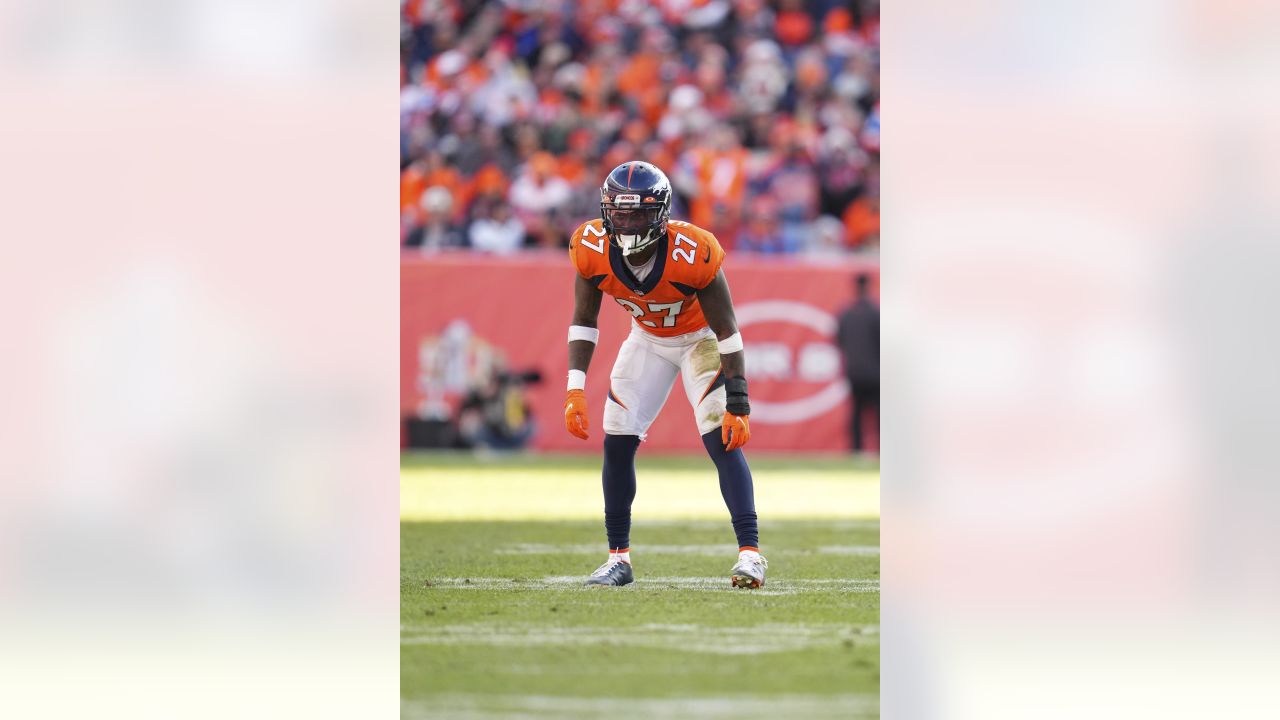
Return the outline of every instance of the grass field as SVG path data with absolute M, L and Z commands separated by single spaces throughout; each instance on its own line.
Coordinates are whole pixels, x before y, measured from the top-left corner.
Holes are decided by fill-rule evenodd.
M 879 468 L 842 459 L 751 458 L 761 522 L 761 549 L 771 562 L 766 586 L 754 591 L 732 589 L 728 577 L 737 549 L 710 461 L 700 457 L 647 457 L 641 453 L 632 537 L 637 582 L 624 588 L 583 588 L 581 582 L 604 558 L 598 458 L 587 456 L 525 456 L 482 461 L 466 455 L 406 455 L 401 462 L 401 689 L 403 717 L 496 718 L 683 718 L 878 718 L 879 654 Z

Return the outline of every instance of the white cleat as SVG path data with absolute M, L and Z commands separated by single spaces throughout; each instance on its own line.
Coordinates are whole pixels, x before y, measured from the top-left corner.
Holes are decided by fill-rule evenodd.
M 744 550 L 740 552 L 738 561 L 732 571 L 731 582 L 733 587 L 753 589 L 761 587 L 765 581 L 765 574 L 768 564 L 767 560 L 758 552 L 750 550 Z

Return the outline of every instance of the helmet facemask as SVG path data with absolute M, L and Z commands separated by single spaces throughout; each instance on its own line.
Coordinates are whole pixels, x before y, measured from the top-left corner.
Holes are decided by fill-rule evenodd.
M 629 256 L 640 252 L 657 242 L 666 232 L 665 204 L 658 202 L 641 203 L 639 195 L 620 194 L 615 195 L 612 202 L 606 199 L 601 203 L 603 223 L 612 243 L 620 249 L 623 256 Z

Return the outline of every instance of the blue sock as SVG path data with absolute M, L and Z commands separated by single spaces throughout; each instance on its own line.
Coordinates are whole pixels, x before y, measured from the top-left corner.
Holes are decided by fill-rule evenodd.
M 629 534 L 631 523 L 631 506 L 636 493 L 636 482 L 634 460 L 641 439 L 634 435 L 606 435 L 604 439 L 604 462 L 602 476 L 604 500 L 605 526 L 610 549 L 629 549 Z
M 718 470 L 721 493 L 729 510 L 739 547 L 759 548 L 758 527 L 754 503 L 752 477 L 743 453 L 740 448 L 726 454 L 721 438 L 721 429 L 717 429 L 702 435 L 703 443 Z

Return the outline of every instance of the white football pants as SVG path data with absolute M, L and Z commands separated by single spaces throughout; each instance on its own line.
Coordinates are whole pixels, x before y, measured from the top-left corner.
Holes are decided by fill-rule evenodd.
M 721 426 L 726 400 L 719 348 L 714 333 L 708 328 L 672 338 L 657 337 L 633 325 L 631 333 L 620 348 L 610 376 L 610 389 L 604 412 L 603 427 L 607 435 L 637 435 L 642 439 L 664 405 L 674 384 L 677 374 L 681 375 L 686 395 L 694 411 L 699 433 L 704 434 Z

